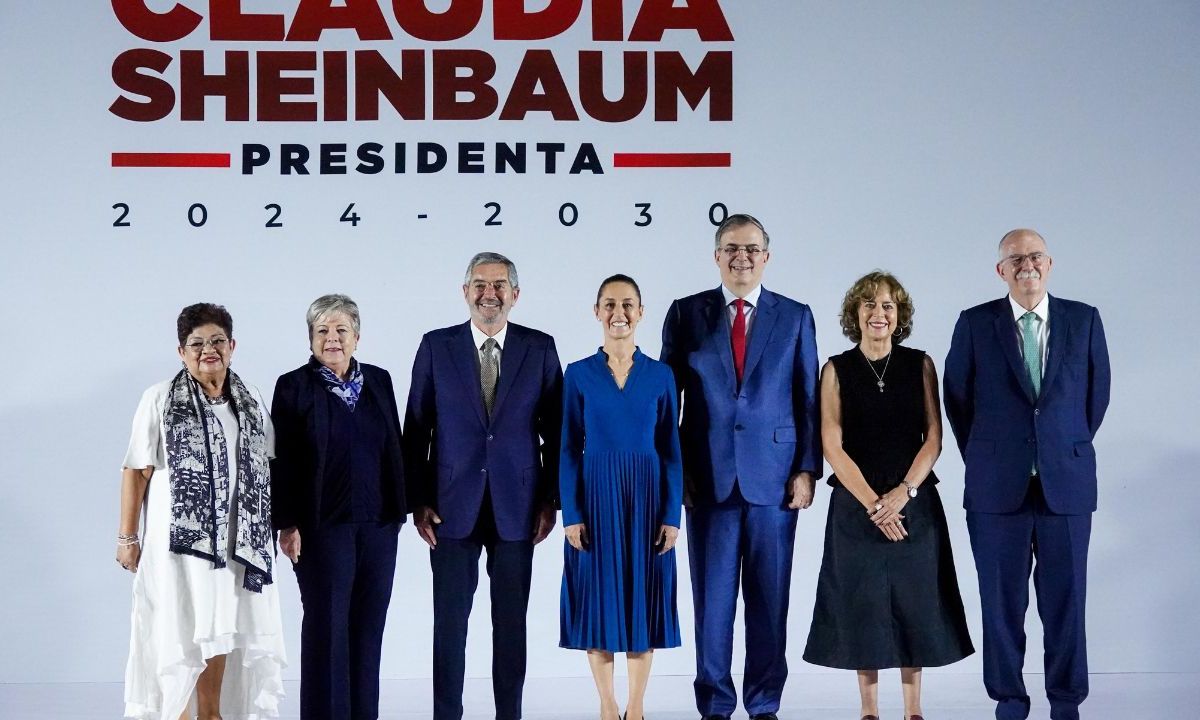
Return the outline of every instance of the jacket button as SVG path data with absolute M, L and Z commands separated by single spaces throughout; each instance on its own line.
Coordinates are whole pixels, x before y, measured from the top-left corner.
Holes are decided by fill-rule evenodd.
M 1040 409 L 1035 408 L 1034 414 L 1035 416 L 1040 415 Z
M 741 424 L 737 424 L 736 426 L 735 424 L 735 430 L 738 431 L 742 431 L 745 427 Z
M 487 435 L 487 441 L 492 441 L 494 437 L 492 434 Z
M 481 468 L 480 471 L 481 473 L 485 473 L 487 472 L 486 468 Z

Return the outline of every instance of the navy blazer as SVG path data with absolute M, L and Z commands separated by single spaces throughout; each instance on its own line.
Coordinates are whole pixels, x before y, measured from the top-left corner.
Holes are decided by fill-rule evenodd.
M 966 466 L 964 506 L 969 511 L 1003 513 L 1016 511 L 1024 500 L 1035 459 L 1047 506 L 1056 514 L 1092 513 L 1097 507 L 1096 459 L 1093 441 L 1109 403 L 1110 367 L 1104 332 L 1098 311 L 1092 305 L 1049 297 L 1049 337 L 1040 395 L 1036 397 L 1018 345 L 1018 332 L 1008 297 L 965 310 L 957 321 L 944 370 L 945 410 Z
M 737 383 L 732 357 L 730 324 L 723 294 L 719 288 L 674 301 L 664 321 L 661 360 L 671 366 L 683 401 L 681 435 L 685 482 L 694 505 L 720 502 L 730 496 L 735 480 L 745 501 L 758 505 L 782 505 L 787 499 L 788 477 L 804 470 L 819 478 L 823 470 L 819 429 L 818 364 L 814 322 L 808 306 L 762 288 L 752 320 L 741 387 Z
M 279 377 L 276 384 L 270 414 L 275 428 L 275 457 L 271 462 L 272 502 L 272 522 L 275 529 L 316 527 L 320 523 L 330 418 L 325 395 L 329 392 L 324 382 L 306 364 Z M 398 409 L 390 373 L 376 366 L 358 363 L 364 377 L 363 394 L 372 393 L 386 419 L 386 435 L 384 492 L 392 492 L 397 515 L 383 520 L 403 523 L 407 514 L 405 480 Z
M 500 363 L 500 371 L 492 417 L 487 418 L 481 394 L 478 354 L 469 322 L 425 333 L 415 357 L 406 413 L 404 447 L 410 485 L 410 507 L 430 506 L 442 519 L 436 534 L 456 540 L 469 536 L 476 523 L 486 487 L 490 492 L 497 532 L 504 541 L 528 540 L 533 537 L 536 503 L 557 504 L 558 458 L 562 411 L 562 371 L 553 339 L 545 333 L 509 322 Z

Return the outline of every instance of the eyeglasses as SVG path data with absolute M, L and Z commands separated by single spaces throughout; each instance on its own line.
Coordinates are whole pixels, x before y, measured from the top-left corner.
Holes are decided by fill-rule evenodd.
M 490 286 L 494 292 L 499 293 L 509 288 L 509 283 L 503 279 L 489 283 L 484 281 L 473 281 L 471 284 L 472 289 L 477 292 L 483 292 Z
M 1034 266 L 1039 266 L 1050 257 L 1041 251 L 1027 254 L 1011 255 L 1005 258 L 1004 261 L 1009 263 L 1014 268 L 1018 269 L 1023 266 L 1026 260 L 1030 261 Z
M 192 353 L 198 355 L 210 346 L 219 353 L 225 350 L 229 342 L 228 338 L 223 337 L 220 337 L 209 340 L 194 340 L 184 345 L 185 348 Z
M 743 253 L 749 258 L 757 258 L 761 253 L 766 252 L 760 246 L 754 245 L 739 246 L 737 245 L 725 245 L 719 249 L 727 258 L 734 258 Z

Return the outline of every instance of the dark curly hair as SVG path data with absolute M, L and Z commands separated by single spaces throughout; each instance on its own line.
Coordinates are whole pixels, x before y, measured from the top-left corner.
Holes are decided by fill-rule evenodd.
M 627 275 L 618 273 L 608 277 L 602 281 L 597 292 L 596 305 L 598 306 L 600 300 L 604 289 L 607 285 L 614 283 L 626 283 L 632 286 L 638 299 L 641 304 L 642 298 L 639 286 L 633 278 Z
M 229 338 L 233 338 L 233 323 L 231 315 L 223 306 L 211 303 L 197 303 L 183 308 L 177 319 L 177 334 L 180 348 L 184 345 L 185 341 L 195 328 L 208 324 L 215 324 L 222 328 Z
M 858 323 L 858 310 L 862 303 L 874 299 L 882 286 L 886 286 L 897 306 L 898 333 L 893 333 L 893 342 L 899 343 L 911 335 L 915 310 L 911 297 L 896 277 L 887 272 L 875 270 L 858 279 L 845 294 L 841 308 L 840 323 L 843 334 L 857 344 L 862 341 L 862 333 Z

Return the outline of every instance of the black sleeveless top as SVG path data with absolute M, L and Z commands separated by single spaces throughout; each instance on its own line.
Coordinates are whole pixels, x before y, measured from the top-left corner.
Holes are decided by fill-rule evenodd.
M 870 362 L 857 346 L 830 359 L 837 374 L 841 404 L 842 448 L 858 466 L 872 489 L 880 495 L 901 483 L 924 441 L 926 424 L 923 371 L 925 352 L 893 344 L 892 356 Z M 827 481 L 832 486 L 841 485 L 834 474 Z M 931 472 L 925 482 L 937 484 L 937 477 Z M 880 375 L 884 384 L 882 393 L 878 384 Z

